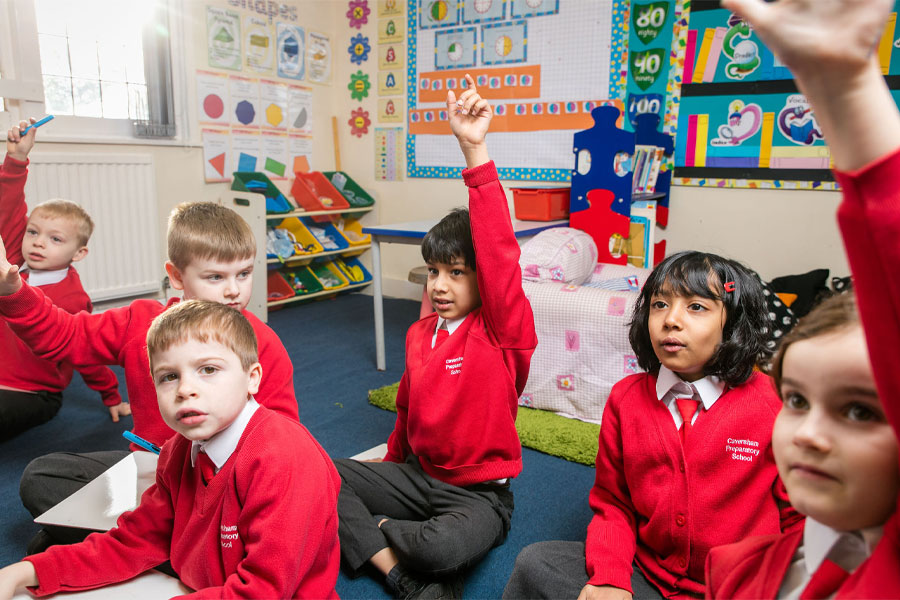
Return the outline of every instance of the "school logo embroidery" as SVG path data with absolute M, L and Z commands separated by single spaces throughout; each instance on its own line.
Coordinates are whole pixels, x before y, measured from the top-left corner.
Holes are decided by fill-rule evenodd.
M 462 366 L 463 362 L 463 357 L 461 356 L 456 358 L 450 359 L 445 360 L 445 371 L 449 372 L 450 375 L 458 375 L 461 371 Z
M 225 525 L 220 525 L 220 542 L 222 548 L 229 548 L 233 547 L 233 541 L 238 540 L 239 536 L 236 525 L 227 526 Z
M 756 441 L 745 439 L 739 439 L 728 437 L 725 447 L 726 452 L 732 460 L 748 462 L 753 462 L 760 452 L 760 444 Z

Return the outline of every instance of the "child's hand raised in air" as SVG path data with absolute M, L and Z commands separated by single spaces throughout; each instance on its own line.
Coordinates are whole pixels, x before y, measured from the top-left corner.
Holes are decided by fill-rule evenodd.
M 28 121 L 23 120 L 9 129 L 7 135 L 7 152 L 11 157 L 21 161 L 25 161 L 35 142 L 36 128 L 32 128 L 23 137 L 20 132 L 36 121 L 33 117 Z
M 797 75 L 808 75 L 818 74 L 833 78 L 836 70 L 847 76 L 865 69 L 884 31 L 884 24 L 894 4 L 893 0 L 780 0 L 771 4 L 761 0 L 722 0 L 722 6 L 734 12 L 750 23 L 755 31 L 770 50 Z
M 457 98 L 453 90 L 448 90 L 447 99 L 449 120 L 452 132 L 457 138 L 466 159 L 468 168 L 474 167 L 489 161 L 485 142 L 485 138 L 493 113 L 489 102 L 479 95 L 473 79 L 470 75 L 466 73 L 467 88 Z
M 2 237 L 0 237 L 0 296 L 10 295 L 18 291 L 22 286 L 21 278 L 19 274 L 19 267 L 8 262 L 5 247 L 3 243 Z

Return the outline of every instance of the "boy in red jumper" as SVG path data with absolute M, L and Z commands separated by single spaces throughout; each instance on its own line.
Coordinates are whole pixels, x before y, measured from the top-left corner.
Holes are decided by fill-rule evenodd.
M 13 126 L 7 133 L 7 156 L 0 168 L 0 235 L 6 242 L 10 261 L 18 265 L 26 264 L 21 274 L 34 285 L 39 286 L 53 303 L 69 313 L 92 310 L 92 305 L 71 263 L 82 260 L 88 253 L 87 243 L 93 230 L 93 223 L 89 215 L 78 205 L 64 200 L 52 200 L 37 206 L 28 217 L 24 189 L 27 176 L 28 155 L 34 145 L 36 129 L 32 129 L 23 137 L 20 132 L 30 124 L 22 120 L 18 126 Z M 62 393 L 72 378 L 72 367 L 68 363 L 39 358 L 4 323 L 0 323 L 0 356 L 4 356 L 4 365 L 0 372 L 0 442 L 50 420 L 60 410 Z M 121 401 L 116 377 L 108 367 L 82 367 L 79 371 L 89 387 L 99 392 L 114 423 L 121 416 L 130 414 L 130 405 Z
M 900 259 L 900 114 L 882 75 L 876 49 L 883 34 L 894 0 L 817 0 L 813 2 L 781 1 L 770 6 L 758 1 L 732 0 L 722 3 L 749 22 L 769 48 L 791 69 L 800 91 L 806 95 L 826 136 L 844 198 L 837 214 L 853 278 L 863 332 L 851 314 L 840 327 L 822 327 L 834 323 L 832 300 L 809 315 L 790 335 L 776 365 L 784 404 L 773 434 L 774 452 L 793 504 L 808 517 L 803 531 L 792 535 L 759 537 L 712 550 L 707 564 L 710 598 L 900 598 L 900 477 L 897 434 L 900 429 L 900 285 L 897 269 Z
M 152 319 L 180 300 L 172 299 L 166 305 L 154 300 L 136 300 L 126 307 L 111 309 L 99 315 L 84 313 L 71 315 L 57 308 L 36 288 L 22 283 L 16 268 L 8 263 L 0 251 L 0 314 L 8 324 L 39 356 L 54 360 L 66 360 L 75 365 L 119 364 L 125 368 L 128 395 L 133 412 L 134 433 L 160 447 L 174 433 L 159 414 L 144 347 L 146 335 Z M 256 317 L 244 309 L 250 300 L 256 244 L 250 226 L 234 211 L 214 203 L 194 202 L 179 204 L 170 215 L 167 239 L 169 261 L 165 267 L 173 287 L 183 291 L 185 299 L 202 299 L 221 303 L 241 311 L 254 327 L 259 345 L 260 362 L 268 374 L 256 397 L 261 404 L 298 422 L 298 405 L 294 395 L 292 365 L 285 349 L 276 334 Z M 126 451 L 106 451 L 83 454 L 55 453 L 33 460 L 26 469 L 19 488 L 23 503 L 34 516 L 41 514 L 98 476 L 126 455 Z M 78 530 L 56 528 L 44 530 L 29 546 L 29 553 L 51 543 L 80 541 L 84 534 Z
M 768 354 L 765 347 L 768 318 L 762 286 L 754 273 L 738 263 L 712 254 L 686 251 L 668 257 L 651 272 L 636 303 L 630 329 L 630 342 L 645 373 L 628 376 L 613 387 L 603 413 L 596 465 L 596 478 L 588 500 L 594 513 L 584 542 L 538 542 L 520 552 L 503 598 L 564 598 L 599 599 L 695 597 L 704 595 L 704 563 L 710 548 L 752 535 L 776 533 L 799 526 L 800 516 L 790 507 L 771 452 L 772 426 L 780 405 L 769 377 L 753 369 Z
M 89 589 L 128 579 L 169 559 L 183 583 L 198 591 L 186 597 L 219 598 L 337 598 L 334 587 L 339 569 L 336 502 L 341 482 L 329 457 L 302 425 L 255 402 L 262 375 L 253 327 L 240 313 L 214 302 L 185 301 L 157 316 L 147 334 L 147 351 L 162 418 L 177 433 L 162 446 L 155 485 L 145 492 L 137 509 L 121 516 L 112 531 L 93 534 L 80 544 L 55 547 L 0 570 L 0 599 L 9 598 L 17 587 L 30 586 L 37 595 Z
M 343 482 L 339 503 L 341 554 L 354 574 L 368 562 L 385 575 L 388 587 L 399 597 L 461 597 L 460 573 L 478 562 L 493 547 L 505 541 L 514 505 L 508 482 L 522 471 L 521 448 L 515 427 L 517 400 L 525 384 L 536 339 L 531 309 L 522 289 L 518 247 L 511 225 L 506 197 L 487 153 L 485 138 L 492 115 L 490 104 L 479 96 L 471 77 L 466 75 L 468 86 L 458 99 L 448 91 L 449 121 L 467 162 L 462 176 L 469 189 L 469 212 L 460 209 L 447 216 L 426 235 L 421 249 L 429 270 L 427 291 L 436 312 L 411 326 L 406 339 L 406 367 L 397 396 L 397 419 L 383 462 L 335 461 Z M 376 522 L 373 514 L 388 517 Z

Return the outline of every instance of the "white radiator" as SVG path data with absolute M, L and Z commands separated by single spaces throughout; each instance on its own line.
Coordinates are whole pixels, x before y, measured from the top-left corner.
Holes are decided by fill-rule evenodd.
M 118 154 L 38 153 L 32 155 L 26 187 L 26 198 L 29 210 L 42 201 L 57 198 L 68 199 L 82 206 L 91 216 L 95 225 L 87 257 L 75 264 L 87 292 L 94 302 L 98 301 L 159 292 L 164 274 L 158 249 L 158 215 L 153 156 L 144 154 Z

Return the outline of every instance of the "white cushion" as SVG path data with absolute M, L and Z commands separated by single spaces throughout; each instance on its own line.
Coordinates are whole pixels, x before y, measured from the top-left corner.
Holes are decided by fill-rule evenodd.
M 579 285 L 586 281 L 592 274 L 597 263 L 598 253 L 594 240 L 586 232 L 568 227 L 545 229 L 522 245 L 519 263 L 525 280 L 536 281 L 554 281 Z

